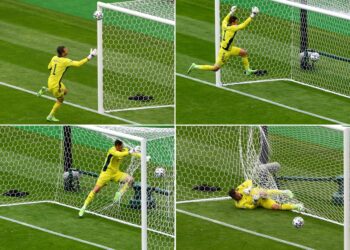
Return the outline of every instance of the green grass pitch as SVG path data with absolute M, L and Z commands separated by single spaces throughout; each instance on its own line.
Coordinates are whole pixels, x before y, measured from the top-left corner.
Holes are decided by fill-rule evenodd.
M 318 118 L 303 114 L 231 92 L 201 84 L 192 80 L 182 77 L 193 62 L 200 64 L 213 64 L 215 59 L 214 30 L 214 2 L 209 0 L 196 2 L 188 0 L 178 0 L 177 5 L 176 54 L 177 80 L 177 123 L 182 124 L 201 123 L 222 124 L 297 124 L 330 123 L 336 122 L 349 123 L 350 119 L 345 114 L 350 111 L 350 99 L 331 94 L 308 87 L 285 81 L 278 81 L 261 84 L 250 84 L 230 86 L 226 88 L 239 91 L 305 111 L 322 116 Z M 277 73 L 289 68 L 291 63 L 285 64 L 282 59 L 270 54 L 264 55 L 262 51 L 256 51 L 254 44 L 254 36 L 261 36 L 271 40 L 271 48 L 280 48 L 291 47 L 285 31 L 277 29 L 267 29 L 272 25 L 268 22 L 277 22 L 280 29 L 286 21 L 276 16 L 265 18 L 258 16 L 248 28 L 236 36 L 241 45 L 243 40 L 252 37 L 248 45 L 244 43 L 250 53 L 250 63 L 269 70 L 269 75 L 258 79 L 266 79 L 270 77 L 276 77 Z M 348 83 L 350 78 L 347 71 L 338 70 L 339 63 L 326 59 L 321 59 L 317 69 L 327 73 L 327 79 L 323 79 L 318 76 L 296 71 L 292 73 L 312 82 L 319 81 L 326 85 L 331 81 L 334 86 Z M 320 50 L 328 51 L 350 57 L 347 47 L 332 48 L 329 43 L 322 42 L 319 38 L 320 31 L 317 27 L 310 31 L 310 46 L 314 46 Z M 246 81 L 251 80 L 242 75 L 241 61 L 234 57 L 226 67 L 226 71 L 233 75 L 231 81 Z M 215 75 L 211 72 L 193 71 L 190 76 L 211 83 L 215 83 Z M 349 36 L 347 25 L 339 33 L 323 32 L 327 37 L 336 37 L 336 41 L 347 41 Z M 245 10 L 239 14 L 241 20 L 250 13 Z M 251 5 L 257 1 L 240 3 L 246 5 Z M 327 24 L 318 21 L 318 26 Z M 334 119 L 336 121 L 331 121 L 321 117 Z M 234 1 L 224 1 L 232 5 Z M 348 86 L 342 86 L 347 92 Z M 327 31 L 330 27 L 324 27 Z M 344 69 L 344 63 L 340 66 Z
M 269 249 L 273 250 L 286 249 L 300 249 L 293 246 L 240 231 L 229 227 L 234 226 L 314 249 L 343 249 L 343 227 L 339 225 L 320 220 L 304 215 L 305 226 L 299 230 L 292 226 L 293 217 L 300 216 L 294 212 L 284 211 L 273 211 L 260 208 L 253 210 L 242 210 L 234 208 L 232 200 L 212 201 L 177 204 L 177 243 L 178 249 L 212 249 L 220 245 L 220 249 Z M 242 183 L 244 179 L 242 171 L 234 168 L 239 161 L 240 155 L 237 143 L 232 136 L 232 132 L 238 134 L 238 127 L 226 127 L 220 128 L 200 127 L 186 128 L 179 126 L 177 132 L 177 201 L 186 201 L 196 199 L 205 199 L 221 197 L 226 197 L 229 189 Z M 298 136 L 294 133 L 288 133 L 288 126 L 284 126 L 285 130 L 280 127 L 270 127 L 269 134 L 272 144 L 272 154 L 270 162 L 278 161 L 281 165 L 281 169 L 276 175 L 291 176 L 302 176 L 315 177 L 323 174 L 327 176 L 335 176 L 342 175 L 342 139 L 336 131 L 330 138 L 326 137 L 319 138 L 320 132 L 327 132 L 321 128 L 301 127 Z M 281 183 L 281 189 L 291 189 L 297 198 L 308 208 L 319 211 L 318 214 L 342 222 L 343 207 L 334 205 L 330 201 L 333 193 L 338 190 L 338 185 L 334 183 L 317 182 L 295 183 L 289 181 Z M 205 183 L 211 186 L 220 187 L 222 191 L 210 192 L 193 191 L 193 187 Z M 207 148 L 204 154 L 196 155 L 191 146 L 195 149 L 201 150 Z M 206 220 L 210 219 L 227 224 L 223 225 Z M 191 213 L 202 218 L 198 218 L 183 212 Z M 210 147 L 215 147 L 215 151 L 210 151 Z M 323 190 L 321 194 L 316 190 Z M 334 136 L 338 139 L 331 140 Z M 302 156 L 300 152 L 306 152 Z M 243 142 L 243 152 L 245 147 Z M 318 162 L 317 167 L 314 162 Z
M 61 126 L 13 126 L 0 128 L 0 152 L 3 157 L 0 166 L 0 216 L 16 220 L 49 230 L 116 249 L 140 249 L 141 243 L 141 231 L 138 226 L 141 222 L 141 211 L 129 208 L 129 202 L 134 195 L 134 189 L 127 190 L 119 206 L 111 205 L 115 193 L 120 184 L 112 183 L 108 184 L 95 198 L 88 210 L 131 223 L 137 226 L 130 226 L 93 215 L 87 213 L 82 219 L 78 219 L 78 210 L 44 201 L 54 201 L 77 208 L 81 207 L 86 197 L 96 182 L 97 178 L 105 159 L 107 150 L 111 147 L 113 139 L 100 134 L 77 127 L 72 127 L 72 143 L 73 167 L 95 175 L 84 174 L 80 179 L 80 189 L 76 192 L 69 192 L 64 190 L 63 181 L 63 155 L 62 148 L 63 132 Z M 0 231 L 2 236 L 1 245 L 8 249 L 17 249 L 23 245 L 27 245 L 29 250 L 53 244 L 52 249 L 92 249 L 92 247 L 83 243 L 67 239 L 8 221 L 0 218 Z M 171 176 L 173 167 L 171 158 L 172 152 L 160 154 L 157 149 L 170 146 L 174 139 L 170 137 L 149 141 L 148 146 L 148 155 L 152 156 L 152 160 L 148 165 L 148 185 L 155 187 L 166 187 L 173 193 L 173 178 L 154 178 L 154 168 L 161 166 L 165 168 L 167 173 Z M 166 212 L 174 211 L 174 207 L 170 207 L 168 197 L 154 193 L 153 197 L 157 204 L 157 208 L 148 210 L 148 224 L 150 228 L 171 233 L 173 224 L 158 224 L 159 217 L 166 216 L 170 222 L 175 219 Z M 165 249 L 169 249 L 174 243 L 172 238 L 159 235 L 149 231 L 150 240 L 154 242 L 155 237 Z M 16 189 L 30 193 L 24 197 L 10 197 L 2 194 L 12 189 Z M 127 158 L 120 167 L 123 172 L 132 164 L 139 164 L 136 159 Z M 133 174 L 136 182 L 140 182 L 140 170 L 138 167 Z M 38 202 L 40 203 L 12 206 L 1 206 L 6 204 L 23 203 Z M 37 241 L 32 240 L 29 235 L 36 235 Z M 126 139 L 124 143 L 132 143 Z M 18 246 L 17 241 L 21 241 Z
M 58 1 L 18 0 L 14 1 L 5 0 L 0 2 L 0 8 L 3 14 L 0 18 L 1 29 L 0 34 L 0 42 L 3 52 L 0 62 L 1 71 L 0 82 L 6 83 L 35 92 L 39 90 L 41 86 L 46 86 L 48 76 L 47 65 L 51 58 L 55 54 L 55 50 L 58 45 L 64 45 L 71 49 L 69 58 L 79 60 L 86 57 L 91 48 L 96 47 L 96 22 L 91 16 L 96 7 L 97 1 L 93 0 L 86 1 L 78 0 L 66 2 Z M 5 112 L 1 112 L 0 122 L 5 124 L 18 123 L 46 123 L 45 119 L 52 107 L 54 101 L 40 100 L 36 96 L 18 91 L 6 90 L 6 87 L 1 87 L 0 104 L 9 108 Z M 97 110 L 97 63 L 95 59 L 80 68 L 72 68 L 66 73 L 63 81 L 69 90 L 66 100 L 78 105 Z M 113 114 L 136 123 L 159 124 L 172 124 L 174 116 L 172 107 L 161 109 L 117 112 Z M 57 115 L 65 124 L 78 123 L 106 124 L 125 123 L 126 121 L 113 119 L 72 107 L 68 105 L 64 105 Z

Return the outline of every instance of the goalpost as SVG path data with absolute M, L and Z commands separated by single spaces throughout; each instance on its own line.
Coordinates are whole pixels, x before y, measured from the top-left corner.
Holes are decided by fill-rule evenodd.
M 231 199 L 228 195 L 228 190 L 239 185 L 248 179 L 252 179 L 254 185 L 269 189 L 290 189 L 295 195 L 294 202 L 303 203 L 306 209 L 302 214 L 344 226 L 344 249 L 349 250 L 350 217 L 349 212 L 350 166 L 349 162 L 350 154 L 350 129 L 342 126 L 270 126 L 266 127 L 250 126 L 179 126 L 177 130 L 177 204 Z M 281 202 L 291 201 L 282 196 L 275 196 L 277 200 Z
M 174 5 L 173 0 L 136 0 L 124 2 L 110 3 L 97 2 L 97 10 L 103 12 L 103 19 L 97 22 L 98 60 L 98 109 L 99 113 L 143 109 L 174 107 L 174 28 L 175 24 Z
M 229 13 L 231 5 L 236 5 L 238 9 L 235 14 L 242 23 L 249 15 L 253 6 L 259 6 L 260 12 L 244 31 L 238 32 L 235 41 L 235 46 L 247 49 L 249 54 L 249 60 L 252 68 L 267 70 L 268 74 L 261 76 L 245 76 L 239 58 L 232 58 L 221 70 L 216 72 L 216 86 L 229 86 L 239 84 L 261 83 L 275 81 L 288 81 L 307 86 L 349 98 L 350 94 L 350 76 L 349 72 L 350 60 L 350 53 L 347 47 L 350 34 L 350 4 L 347 0 L 327 1 L 303 0 L 254 0 L 250 1 L 238 0 L 215 0 L 215 36 L 216 56 L 220 48 L 221 20 Z M 320 60 L 312 61 L 309 56 L 316 51 L 320 56 Z
M 113 146 L 116 139 L 123 141 L 124 146 L 131 148 L 141 146 L 141 159 L 135 156 L 124 158 L 120 169 L 134 177 L 135 182 L 116 204 L 112 202 L 115 192 L 123 185 L 112 183 L 99 192 L 88 208 L 87 215 L 91 214 L 141 229 L 140 230 L 142 249 L 174 249 L 175 233 L 174 195 L 175 189 L 174 140 L 174 128 L 153 128 L 106 126 L 86 126 L 5 126 L 0 128 L 0 135 L 1 139 L 0 148 L 2 159 L 0 166 L 1 172 L 0 191 L 9 195 L 0 195 L 0 206 L 12 206 L 17 204 L 51 203 L 79 210 L 88 194 L 95 184 L 103 165 L 108 149 Z M 160 167 L 165 169 L 165 176 L 157 178 L 154 174 L 154 170 Z

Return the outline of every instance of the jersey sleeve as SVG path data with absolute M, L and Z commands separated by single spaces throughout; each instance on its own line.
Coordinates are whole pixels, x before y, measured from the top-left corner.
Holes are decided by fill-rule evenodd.
M 108 152 L 114 156 L 119 157 L 117 158 L 122 158 L 129 155 L 129 150 L 126 148 L 123 149 L 123 151 L 118 151 L 114 148 L 112 149 Z
M 247 180 L 237 187 L 236 189 L 238 192 L 242 193 L 244 189 L 252 187 L 253 184 L 251 179 L 250 181 L 249 179 Z
M 252 20 L 251 16 L 250 18 L 249 16 L 244 22 L 238 25 L 231 26 L 230 28 L 236 31 L 241 30 L 247 27 L 248 25 Z
M 66 63 L 66 67 L 71 67 L 71 66 L 75 67 L 79 67 L 86 63 L 87 61 L 88 63 L 88 59 L 86 58 L 83 59 L 79 61 L 75 61 L 68 59 Z
M 223 19 L 222 23 L 222 27 L 226 27 L 228 24 L 229 19 L 230 17 L 230 13 Z
M 52 66 L 52 59 L 51 59 L 48 65 L 48 70 L 51 70 Z
M 130 155 L 138 157 L 139 158 L 141 158 L 141 153 L 133 153 Z

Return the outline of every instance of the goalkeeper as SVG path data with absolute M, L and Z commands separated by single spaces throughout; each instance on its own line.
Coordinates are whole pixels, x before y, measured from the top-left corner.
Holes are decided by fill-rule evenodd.
M 115 140 L 115 146 L 109 149 L 103 168 L 96 183 L 94 188 L 89 194 L 86 199 L 83 206 L 79 212 L 79 216 L 82 217 L 87 207 L 92 201 L 97 193 L 105 186 L 111 181 L 124 183 L 120 190 L 116 192 L 114 198 L 114 202 L 118 202 L 123 194 L 127 191 L 128 187 L 132 186 L 134 181 L 133 177 L 119 170 L 119 168 L 124 158 L 128 156 L 134 156 L 141 157 L 139 145 L 133 149 L 129 149 L 123 146 L 123 142 L 119 140 Z M 146 158 L 149 160 L 149 157 Z
M 85 58 L 79 61 L 74 61 L 67 58 L 68 54 L 68 49 L 64 46 L 59 46 L 57 49 L 57 55 L 52 58 L 47 68 L 50 70 L 50 75 L 48 79 L 48 88 L 43 87 L 39 90 L 38 95 L 39 96 L 43 95 L 45 92 L 50 91 L 57 100 L 52 109 L 50 113 L 45 120 L 52 122 L 58 122 L 59 120 L 55 118 L 55 114 L 62 104 L 64 100 L 64 96 L 67 95 L 68 91 L 64 84 L 62 83 L 62 79 L 64 75 L 68 68 L 72 66 L 75 67 L 79 67 L 87 62 L 97 55 L 97 50 L 95 49 L 91 50 L 89 55 Z
M 281 210 L 295 210 L 303 211 L 304 208 L 302 204 L 283 203 L 282 204 L 274 200 L 271 196 L 280 195 L 284 195 L 289 198 L 293 198 L 293 193 L 289 190 L 264 189 L 260 188 L 254 187 L 253 186 L 252 180 L 247 180 L 235 189 L 231 189 L 229 192 L 229 196 L 234 200 L 234 204 L 236 208 L 247 209 L 254 209 L 258 207 L 262 207 L 266 209 Z
M 222 22 L 221 31 L 222 29 L 221 41 L 219 53 L 217 57 L 215 65 L 198 65 L 193 62 L 188 71 L 188 75 L 194 69 L 202 70 L 207 71 L 217 71 L 227 62 L 230 57 L 235 56 L 240 56 L 242 59 L 243 66 L 245 70 L 243 74 L 250 75 L 258 71 L 250 68 L 247 51 L 238 47 L 235 47 L 233 41 L 238 31 L 243 29 L 247 27 L 254 17 L 259 13 L 259 9 L 253 6 L 251 15 L 244 22 L 240 24 L 238 22 L 238 18 L 234 14 L 237 8 L 236 6 L 233 6 L 228 14 Z

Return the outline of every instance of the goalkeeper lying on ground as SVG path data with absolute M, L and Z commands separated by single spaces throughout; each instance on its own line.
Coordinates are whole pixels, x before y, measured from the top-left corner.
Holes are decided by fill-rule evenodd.
M 141 157 L 139 146 L 134 148 L 130 150 L 123 147 L 123 142 L 119 140 L 115 140 L 115 146 L 109 149 L 103 168 L 96 183 L 94 188 L 89 194 L 86 199 L 83 206 L 79 212 L 79 216 L 82 217 L 87 207 L 92 201 L 97 193 L 105 186 L 111 181 L 117 182 L 123 182 L 124 184 L 120 190 L 115 193 L 114 202 L 118 202 L 123 194 L 127 191 L 128 187 L 132 186 L 134 181 L 133 177 L 119 170 L 119 168 L 124 158 L 128 156 L 134 156 Z M 146 158 L 149 160 L 149 157 Z
M 234 204 L 236 208 L 247 209 L 254 209 L 258 207 L 262 207 L 267 209 L 280 210 L 297 210 L 301 211 L 304 209 L 302 204 L 297 204 L 287 203 L 281 204 L 270 197 L 277 195 L 284 195 L 290 198 L 293 198 L 293 193 L 289 190 L 264 189 L 260 188 L 254 187 L 253 186 L 252 180 L 247 180 L 236 188 L 229 191 L 229 195 L 234 199 Z
M 58 122 L 59 120 L 55 118 L 55 114 L 64 101 L 64 96 L 69 92 L 65 86 L 62 82 L 63 76 L 69 67 L 79 67 L 87 62 L 97 55 L 97 50 L 95 49 L 90 51 L 90 54 L 85 58 L 79 61 L 74 61 L 67 58 L 68 54 L 68 48 L 60 45 L 57 49 L 57 56 L 54 56 L 49 63 L 48 68 L 50 71 L 50 75 L 48 79 L 48 88 L 42 87 L 38 93 L 38 97 L 42 95 L 49 90 L 57 100 L 52 109 L 50 113 L 47 117 L 47 121 L 54 122 Z
M 251 75 L 258 71 L 250 69 L 248 58 L 248 54 L 246 50 L 238 47 L 235 47 L 233 41 L 238 31 L 243 29 L 247 27 L 254 17 L 259 13 L 259 9 L 253 6 L 251 15 L 244 22 L 240 24 L 238 22 L 238 18 L 234 14 L 237 8 L 236 6 L 233 6 L 228 14 L 222 22 L 221 30 L 222 34 L 221 37 L 221 41 L 219 53 L 217 57 L 215 65 L 198 65 L 193 62 L 188 70 L 188 74 L 194 69 L 202 70 L 207 71 L 217 71 L 227 62 L 230 57 L 235 56 L 240 56 L 245 70 L 244 73 L 247 75 Z

